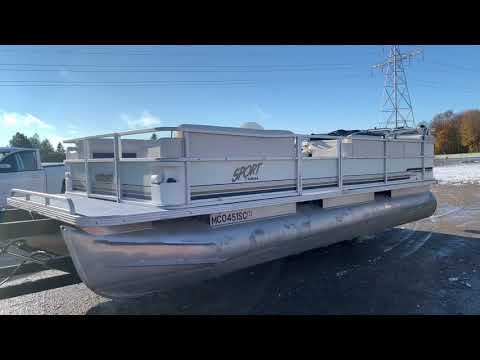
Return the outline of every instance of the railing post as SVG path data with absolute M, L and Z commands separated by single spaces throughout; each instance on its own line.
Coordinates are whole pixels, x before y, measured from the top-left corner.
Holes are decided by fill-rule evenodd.
M 425 136 L 422 136 L 421 149 L 421 153 L 422 171 L 422 181 L 426 180 L 425 179 Z
M 189 162 L 190 154 L 189 133 L 188 131 L 184 131 L 183 133 L 185 157 L 186 158 L 185 165 L 185 194 L 186 198 L 185 201 L 186 205 L 189 205 L 191 201 L 190 185 L 189 181 L 190 167 L 190 160 Z
M 76 210 L 73 202 L 72 199 L 68 198 L 66 199 L 69 207 L 69 210 L 70 214 L 75 214 L 76 212 Z
M 384 140 L 383 138 L 384 148 L 384 183 L 387 184 L 388 182 L 388 164 L 387 160 L 388 156 L 388 152 L 387 147 L 388 149 L 387 141 L 386 137 Z
M 302 172 L 303 158 L 302 147 L 303 137 L 301 136 L 297 136 L 296 139 L 296 170 L 297 180 L 296 184 L 297 192 L 298 195 L 302 195 L 303 189 Z
M 339 138 L 341 139 L 337 139 L 337 146 L 338 166 L 338 184 L 339 190 L 343 190 L 343 151 L 342 146 L 343 142 L 343 138 Z
M 117 201 L 118 202 L 122 201 L 121 200 L 121 186 L 119 170 L 120 163 L 119 165 L 120 151 L 120 136 L 116 135 L 114 135 L 113 143 L 114 147 L 114 169 L 112 186 L 114 187 L 116 193 Z
M 87 139 L 83 140 L 84 150 L 85 172 L 85 190 L 87 197 L 90 195 L 90 186 L 89 167 L 88 162 L 90 150 L 89 147 L 89 141 L 90 140 Z

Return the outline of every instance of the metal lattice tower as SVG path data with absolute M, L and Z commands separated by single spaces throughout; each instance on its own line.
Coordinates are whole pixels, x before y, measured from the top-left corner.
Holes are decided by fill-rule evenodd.
M 373 69 L 379 69 L 385 74 L 384 95 L 385 99 L 382 110 L 386 118 L 385 122 L 381 124 L 381 127 L 390 128 L 398 128 L 403 127 L 408 128 L 415 127 L 415 122 L 412 105 L 408 88 L 404 67 L 404 61 L 407 60 L 409 62 L 414 57 L 421 54 L 423 55 L 423 50 L 417 50 L 407 53 L 402 54 L 398 45 L 392 45 L 390 49 L 389 55 L 385 62 L 373 66 Z

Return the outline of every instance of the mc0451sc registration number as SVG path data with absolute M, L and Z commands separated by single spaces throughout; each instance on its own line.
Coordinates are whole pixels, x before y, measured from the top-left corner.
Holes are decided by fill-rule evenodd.
M 210 217 L 210 226 L 215 227 L 225 225 L 230 225 L 258 219 L 278 216 L 292 214 L 296 212 L 296 204 L 286 204 L 282 205 L 270 206 L 226 212 L 211 214 Z

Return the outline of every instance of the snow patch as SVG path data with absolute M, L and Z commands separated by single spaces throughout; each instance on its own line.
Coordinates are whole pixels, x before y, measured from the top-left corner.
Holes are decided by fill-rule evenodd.
M 436 167 L 435 166 L 433 170 L 434 174 L 434 178 L 441 184 L 453 184 L 457 185 L 466 184 L 480 184 L 480 164 L 476 163 L 471 163 L 469 164 L 459 164 L 448 166 Z

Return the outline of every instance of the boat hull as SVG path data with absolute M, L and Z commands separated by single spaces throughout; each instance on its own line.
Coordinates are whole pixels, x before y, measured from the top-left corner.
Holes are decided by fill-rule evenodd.
M 194 218 L 154 223 L 151 229 L 110 235 L 94 235 L 70 226 L 62 226 L 61 231 L 78 273 L 86 286 L 98 294 L 111 298 L 121 298 L 136 297 L 177 287 L 214 277 L 250 266 L 361 236 L 378 232 L 385 229 L 431 216 L 437 207 L 436 198 L 429 192 L 395 198 L 378 197 L 373 202 L 325 210 L 316 204 L 297 204 L 297 213 L 290 215 L 211 229 L 207 218 Z

